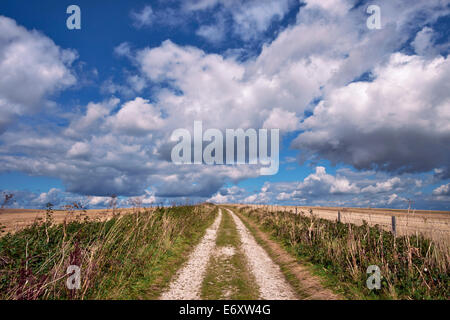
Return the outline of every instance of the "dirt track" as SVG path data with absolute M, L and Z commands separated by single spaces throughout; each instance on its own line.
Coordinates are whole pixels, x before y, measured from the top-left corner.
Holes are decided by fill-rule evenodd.
M 281 247 L 277 247 L 262 231 L 257 230 L 259 238 L 263 238 L 269 242 L 270 250 L 277 252 L 277 256 L 274 260 L 257 241 L 238 215 L 229 209 L 219 209 L 219 213 L 212 225 L 207 230 L 205 235 L 191 253 L 188 261 L 175 275 L 167 290 L 161 295 L 160 300 L 194 300 L 202 298 L 201 289 L 205 281 L 205 273 L 213 256 L 233 256 L 237 251 L 241 252 L 246 266 L 245 270 L 240 271 L 242 275 L 250 275 L 254 282 L 253 292 L 258 299 L 279 300 L 291 300 L 305 297 L 298 294 L 296 290 L 287 280 L 280 267 L 288 265 L 295 272 L 303 286 L 307 291 L 306 298 L 315 299 L 340 299 L 335 295 L 325 289 L 304 269 L 285 252 Z M 0 214 L 0 222 L 7 227 L 6 231 L 14 232 L 28 226 L 38 219 L 45 220 L 46 210 L 27 210 L 7 209 Z M 217 235 L 221 225 L 222 217 L 222 210 L 226 210 L 234 223 L 234 229 L 241 243 L 235 248 L 231 247 L 218 247 L 216 243 Z M 54 211 L 53 216 L 54 222 L 61 223 L 65 220 L 83 219 L 87 216 L 91 219 L 107 220 L 113 217 L 113 212 L 109 210 L 89 210 L 85 212 L 76 211 L 70 213 L 62 211 Z M 120 209 L 120 214 L 133 213 L 133 209 Z M 225 272 L 233 272 L 231 268 Z
M 200 290 L 208 262 L 214 248 L 218 229 L 222 216 L 221 209 L 219 213 L 211 227 L 207 229 L 204 237 L 191 254 L 188 261 L 182 269 L 177 273 L 168 290 L 161 295 L 160 300 L 196 300 L 200 299 Z
M 273 260 L 286 269 L 288 269 L 290 274 L 296 279 L 296 284 L 299 288 L 301 298 L 307 300 L 338 300 L 343 298 L 323 286 L 322 285 L 317 277 L 312 275 L 310 271 L 282 248 L 280 244 L 273 240 L 265 233 L 258 228 L 256 224 L 249 219 L 245 219 L 246 223 L 251 226 L 255 234 L 265 246 L 265 248 L 270 254 Z
M 251 271 L 254 275 L 260 291 L 260 298 L 267 300 L 291 300 L 296 299 L 296 295 L 291 287 L 285 279 L 278 265 L 273 262 L 272 260 L 262 247 L 258 244 L 252 235 L 242 222 L 239 217 L 235 215 L 232 211 L 227 209 L 233 218 L 241 238 L 243 250 L 248 260 Z
M 243 250 L 248 267 L 246 271 L 251 273 L 256 281 L 259 294 L 259 299 L 276 300 L 292 300 L 300 298 L 296 292 L 286 279 L 278 264 L 273 261 L 268 254 L 258 243 L 239 217 L 235 213 L 230 210 L 226 209 L 233 219 L 235 226 L 240 238 L 241 247 L 236 250 Z M 172 281 L 167 291 L 162 294 L 160 298 L 164 300 L 171 299 L 185 300 L 190 299 L 200 299 L 201 295 L 200 291 L 202 284 L 205 280 L 205 273 L 209 262 L 213 261 L 212 257 L 220 251 L 231 249 L 228 247 L 218 249 L 215 243 L 220 223 L 222 217 L 221 210 L 219 210 L 219 215 L 208 230 L 198 246 L 194 249 L 185 265 L 181 268 Z M 334 299 L 339 298 L 325 289 L 317 282 L 311 282 L 311 278 L 307 271 L 303 270 L 303 280 L 310 292 L 320 292 L 320 294 L 315 296 L 310 294 L 311 298 L 316 299 Z M 227 253 L 233 255 L 235 250 L 232 248 L 234 252 Z M 310 288 L 313 283 L 314 288 Z

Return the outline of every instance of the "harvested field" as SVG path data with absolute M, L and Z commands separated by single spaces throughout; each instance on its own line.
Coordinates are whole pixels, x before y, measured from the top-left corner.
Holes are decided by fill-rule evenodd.
M 3 234 L 10 232 L 14 233 L 31 225 L 36 221 L 43 221 L 46 217 L 46 210 L 32 209 L 2 209 L 0 212 L 0 226 L 3 226 Z M 79 219 L 83 220 L 87 217 L 92 220 L 106 221 L 110 219 L 115 215 L 122 215 L 134 212 L 134 209 L 122 209 L 118 210 L 114 213 L 112 209 L 104 209 L 100 210 L 72 211 L 71 212 L 60 210 L 54 210 L 52 215 L 54 223 L 63 223 L 64 219 L 68 222 Z
M 446 243 L 450 243 L 450 212 L 444 211 L 418 210 L 406 210 L 367 208 L 320 207 L 283 206 L 251 205 L 252 208 L 263 208 L 269 212 L 274 212 L 279 211 L 297 213 L 308 217 L 312 214 L 316 217 L 333 221 L 337 221 L 340 215 L 340 221 L 344 223 L 351 223 L 357 225 L 361 225 L 365 222 L 372 226 L 378 225 L 387 231 L 393 231 L 393 221 L 392 217 L 395 217 L 395 230 L 397 235 L 414 235 L 418 233 L 436 241 Z M 245 207 L 243 205 L 233 205 L 239 208 Z
M 443 212 L 407 212 L 399 210 L 344 208 L 255 206 L 232 205 L 219 207 L 210 204 L 153 209 L 77 210 L 29 210 L 7 209 L 0 214 L 0 222 L 6 228 L 0 238 L 0 275 L 3 279 L 0 293 L 4 299 L 87 299 L 91 298 L 110 299 L 219 299 L 231 300 L 254 299 L 448 299 L 448 229 L 450 214 Z M 71 297 L 64 285 L 66 267 L 73 256 L 77 256 L 83 271 L 83 291 Z M 381 291 L 373 292 L 366 288 L 366 270 L 369 265 L 378 265 L 384 278 Z M 24 262 L 33 266 L 28 277 L 30 285 L 22 286 Z M 43 290 L 51 279 L 61 279 L 49 292 Z M 393 216 L 396 220 L 396 236 L 391 232 Z M 371 226 L 378 225 L 389 232 Z M 368 225 L 360 226 L 365 220 Z

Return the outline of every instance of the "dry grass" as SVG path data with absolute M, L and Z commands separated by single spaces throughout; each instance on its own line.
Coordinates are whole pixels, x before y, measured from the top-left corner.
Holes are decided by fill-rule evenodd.
M 64 221 L 60 224 L 55 224 L 51 210 L 46 213 L 46 217 L 31 226 L 12 234 L 8 234 L 0 238 L 0 299 L 142 299 L 155 298 L 168 282 L 175 271 L 184 260 L 186 254 L 215 216 L 213 206 L 185 206 L 172 208 L 163 208 L 155 210 L 139 210 L 121 217 L 117 215 L 106 221 L 92 220 L 86 217 L 70 222 Z M 65 283 L 68 276 L 66 272 L 69 265 L 78 265 L 81 269 L 81 288 L 77 290 L 68 290 Z
M 46 210 L 32 209 L 0 209 L 0 226 L 3 226 L 3 233 L 15 233 L 40 221 L 44 221 L 46 217 Z M 133 208 L 126 208 L 122 209 L 117 209 L 115 213 L 113 209 L 87 210 L 54 210 L 53 215 L 53 222 L 57 224 L 62 224 L 65 220 L 66 223 L 79 220 L 83 220 L 87 217 L 91 220 L 106 221 L 117 215 L 123 215 L 132 213 L 137 210 Z M 144 208 L 148 211 L 155 210 L 152 208 Z
M 450 250 L 448 243 L 436 242 L 421 235 L 411 235 L 395 236 L 390 232 L 385 231 L 378 227 L 372 227 L 367 224 L 359 226 L 349 223 L 339 223 L 319 218 L 315 215 L 294 214 L 282 211 L 270 212 L 263 209 L 255 209 L 242 207 L 241 211 L 260 225 L 269 231 L 301 259 L 310 262 L 319 267 L 325 275 L 330 276 L 335 280 L 335 286 L 340 287 L 351 298 L 356 296 L 360 298 L 407 299 L 449 299 Z M 369 265 L 376 265 L 380 268 L 383 277 L 381 290 L 369 290 L 366 286 L 367 275 L 366 270 Z
M 314 216 L 315 217 L 332 221 L 336 221 L 340 211 L 341 223 L 349 223 L 360 226 L 366 223 L 372 226 L 379 225 L 383 230 L 392 231 L 392 217 L 396 216 L 397 235 L 416 235 L 421 234 L 428 238 L 447 246 L 450 242 L 450 212 L 442 211 L 418 210 L 377 209 L 373 208 L 354 208 L 332 207 L 314 207 L 258 205 L 249 205 L 254 209 L 258 208 L 268 212 L 278 212 L 276 211 L 296 213 L 306 217 Z M 233 205 L 241 208 L 245 205 Z

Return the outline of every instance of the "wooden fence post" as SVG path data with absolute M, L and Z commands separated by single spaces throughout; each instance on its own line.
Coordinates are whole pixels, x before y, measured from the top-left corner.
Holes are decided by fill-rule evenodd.
M 338 212 L 338 216 L 337 221 L 340 222 L 341 222 L 341 214 L 339 210 Z
M 396 216 L 392 216 L 392 232 L 394 235 L 395 237 L 396 235 Z

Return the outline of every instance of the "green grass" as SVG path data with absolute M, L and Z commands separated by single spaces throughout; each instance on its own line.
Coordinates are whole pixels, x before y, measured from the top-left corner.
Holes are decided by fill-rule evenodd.
M 273 230 L 268 227 L 260 225 L 259 229 L 269 235 L 270 239 L 276 242 L 300 264 L 308 270 L 313 275 L 317 276 L 323 286 L 342 297 L 349 299 L 363 299 L 364 297 L 362 292 L 353 284 L 340 282 L 338 278 L 320 265 L 316 265 L 307 260 L 307 258 L 299 256 L 295 250 L 295 248 L 291 246 L 281 238 L 274 235 Z M 305 292 L 298 278 L 290 271 L 289 267 L 280 264 L 280 268 L 288 281 L 294 288 L 301 299 L 310 297 Z M 247 220 L 249 218 L 240 213 L 240 215 L 244 223 L 251 232 L 259 244 L 268 252 L 272 259 L 276 259 L 276 257 L 268 246 L 258 235 L 254 227 L 249 224 Z
M 248 218 L 244 215 L 238 210 L 231 208 L 241 219 L 244 224 L 253 236 L 258 244 L 265 250 L 272 259 L 274 261 L 279 265 L 280 269 L 288 282 L 295 291 L 297 295 L 301 300 L 309 297 L 305 292 L 300 282 L 296 276 L 292 273 L 288 266 L 282 264 L 277 261 L 277 257 L 265 241 L 259 236 L 257 231 L 254 226 L 249 223 Z M 281 244 L 277 238 L 271 237 L 272 240 L 276 241 Z M 267 232 L 269 230 L 261 230 Z
M 216 253 L 211 256 L 201 291 L 201 295 L 203 299 L 212 300 L 226 299 L 241 300 L 245 300 L 258 299 L 259 293 L 254 277 L 248 268 L 245 256 L 241 250 L 241 241 L 235 224 L 231 216 L 226 210 L 222 210 L 222 219 L 216 240 Z M 223 248 L 234 248 L 234 254 L 230 256 L 216 254 Z
M 104 222 L 86 220 L 57 225 L 52 224 L 50 211 L 46 221 L 34 225 L 15 234 L 9 234 L 0 238 L 0 299 L 149 299 L 156 298 L 168 284 L 175 272 L 186 259 L 190 251 L 203 235 L 206 229 L 213 221 L 217 210 L 212 206 L 184 206 L 146 211 L 130 214 Z M 80 290 L 68 290 L 65 285 L 67 267 L 70 263 L 81 266 L 81 279 L 82 285 Z
M 366 224 L 362 226 L 338 223 L 331 221 L 281 212 L 268 213 L 262 210 L 253 210 L 246 208 L 240 211 L 258 224 L 262 229 L 270 234 L 303 264 L 308 266 L 313 273 L 322 277 L 326 285 L 334 287 L 335 291 L 351 299 L 449 299 L 449 273 L 450 267 L 448 247 L 443 249 L 432 241 L 421 236 L 412 236 L 394 237 L 391 233 L 384 231 L 377 227 L 371 227 Z M 369 290 L 366 286 L 367 275 L 366 270 L 369 265 L 376 265 L 380 267 L 382 275 L 381 290 Z

